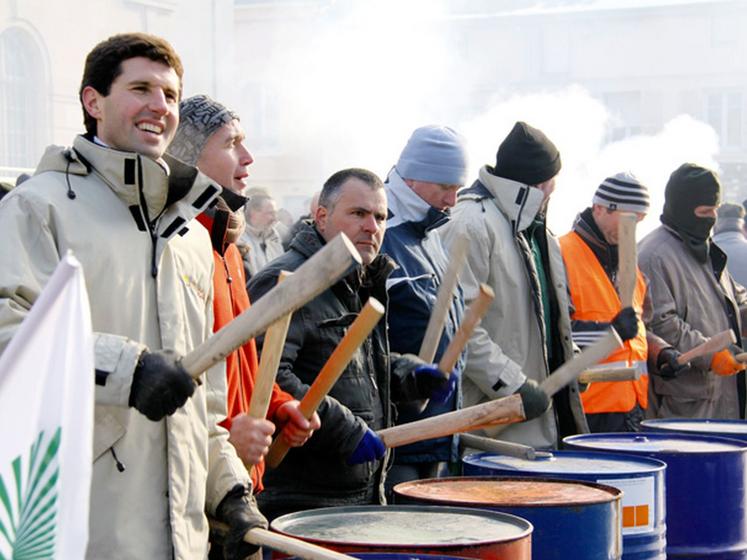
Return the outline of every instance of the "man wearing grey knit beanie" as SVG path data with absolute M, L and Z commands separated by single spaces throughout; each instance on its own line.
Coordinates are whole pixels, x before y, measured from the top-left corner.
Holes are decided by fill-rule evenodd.
M 220 329 L 250 306 L 243 271 L 243 261 L 235 243 L 244 227 L 242 206 L 247 200 L 240 194 L 245 185 L 253 158 L 244 145 L 245 135 L 237 114 L 205 95 L 196 95 L 180 102 L 180 123 L 168 151 L 174 157 L 194 166 L 224 188 L 219 203 L 196 218 L 210 231 L 213 248 L 214 266 L 213 288 L 214 332 Z M 261 491 L 265 455 L 277 426 L 282 431 L 280 436 L 292 447 L 301 446 L 320 425 L 317 415 L 309 422 L 298 409 L 299 402 L 274 384 L 267 419 L 254 419 L 247 415 L 258 364 L 255 341 L 251 340 L 226 357 L 227 417 L 220 424 L 229 431 L 231 442 L 245 465 L 250 465 L 254 492 Z M 222 557 L 221 550 L 229 557 L 229 549 L 238 547 L 243 535 L 229 535 L 224 542 L 224 547 L 216 546 L 211 547 L 210 559 Z M 255 502 L 252 497 L 237 494 L 234 499 Z
M 638 221 L 644 219 L 649 209 L 649 195 L 647 187 L 632 173 L 622 172 L 604 179 L 593 196 L 592 205 L 579 214 L 571 231 L 559 239 L 566 270 L 573 309 L 571 317 L 573 341 L 582 349 L 604 336 L 613 317 L 623 309 L 618 292 L 618 226 L 622 212 L 635 214 Z M 663 379 L 673 378 L 686 366 L 678 364 L 679 352 L 644 327 L 644 322 L 652 313 L 645 281 L 641 272 L 637 270 L 637 281 L 633 297 L 633 305 L 638 317 L 637 335 L 604 360 L 600 368 L 636 368 L 641 375 L 637 380 L 593 383 L 580 395 L 591 432 L 622 432 L 639 431 L 648 403 L 648 372 L 658 375 Z

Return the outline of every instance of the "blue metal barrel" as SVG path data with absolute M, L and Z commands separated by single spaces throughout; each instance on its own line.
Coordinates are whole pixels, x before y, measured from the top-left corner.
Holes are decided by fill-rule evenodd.
M 723 437 L 740 440 L 747 443 L 747 421 L 741 420 L 707 419 L 653 419 L 643 421 L 642 423 L 646 431 L 660 432 L 673 433 L 671 432 L 701 435 Z
M 466 557 L 445 556 L 425 554 L 403 553 L 348 553 L 348 555 L 361 560 L 466 560 Z M 300 557 L 291 557 L 286 560 L 300 560 Z
M 664 560 L 666 556 L 666 545 L 665 464 L 658 460 L 621 454 L 578 451 L 554 451 L 550 457 L 533 460 L 483 453 L 467 454 L 463 459 L 463 472 L 465 476 L 517 476 L 537 478 L 547 477 L 594 482 L 611 486 L 623 491 L 622 502 L 622 517 L 623 560 Z
M 613 487 L 585 482 L 553 479 L 532 479 L 513 477 L 456 477 L 451 478 L 428 479 L 402 483 L 394 487 L 395 503 L 436 505 L 485 509 L 512 514 L 530 521 L 534 527 L 532 539 L 532 558 L 536 560 L 609 560 L 622 558 L 621 522 L 621 491 Z
M 669 558 L 705 558 L 729 560 L 747 558 L 747 516 L 744 509 L 747 499 L 747 447 L 738 440 L 705 436 L 643 432 L 633 433 L 584 434 L 566 437 L 563 442 L 572 449 L 623 453 L 659 459 L 666 463 L 667 554 Z

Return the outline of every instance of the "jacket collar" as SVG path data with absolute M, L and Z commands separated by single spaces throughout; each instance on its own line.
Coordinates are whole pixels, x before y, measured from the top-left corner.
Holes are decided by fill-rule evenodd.
M 483 166 L 479 172 L 479 180 L 491 195 L 497 207 L 511 221 L 515 233 L 521 232 L 529 227 L 538 215 L 543 203 L 543 195 L 540 190 L 518 182 L 493 175 L 489 171 L 487 166 Z
M 574 223 L 573 229 L 590 248 L 608 275 L 612 278 L 616 275 L 619 259 L 617 246 L 612 246 L 607 242 L 593 217 L 593 210 L 589 207 L 579 214 Z
M 391 169 L 385 184 L 389 212 L 387 224 L 389 228 L 395 227 L 408 222 L 421 238 L 429 231 L 444 225 L 449 219 L 449 213 L 436 209 L 425 201 L 406 184 L 395 168 Z
M 139 154 L 121 151 L 99 145 L 83 136 L 77 136 L 71 149 L 52 146 L 47 150 L 36 172 L 55 171 L 78 176 L 96 175 L 118 196 L 129 209 L 139 229 L 145 231 L 152 227 L 156 236 L 167 239 L 178 233 L 183 233 L 186 224 L 206 209 L 214 205 L 222 189 L 195 168 L 167 156 L 163 157 L 170 170 L 169 174 L 160 163 Z

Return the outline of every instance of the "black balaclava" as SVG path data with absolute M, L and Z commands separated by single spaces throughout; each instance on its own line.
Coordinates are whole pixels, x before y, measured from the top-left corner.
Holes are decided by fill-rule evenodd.
M 705 168 L 689 163 L 685 163 L 672 173 L 666 186 L 664 208 L 661 217 L 661 222 L 675 230 L 682 238 L 684 243 L 699 262 L 703 263 L 707 262 L 710 240 L 710 234 L 715 222 L 715 218 L 697 217 L 693 211 L 699 206 L 719 206 L 721 186 L 718 178 L 714 172 Z

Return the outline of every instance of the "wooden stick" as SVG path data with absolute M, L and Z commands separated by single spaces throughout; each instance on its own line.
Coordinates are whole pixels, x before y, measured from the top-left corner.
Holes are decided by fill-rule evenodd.
M 619 293 L 620 299 L 623 307 L 627 307 L 632 306 L 637 277 L 637 258 L 636 249 L 635 230 L 637 222 L 637 216 L 633 213 L 625 212 L 621 212 L 619 217 L 618 232 L 618 271 Z
M 683 365 L 698 357 L 717 352 L 731 345 L 736 343 L 736 337 L 731 329 L 727 329 L 713 336 L 701 344 L 686 352 L 682 353 L 678 359 L 678 363 Z
M 487 284 L 481 284 L 478 295 L 466 311 L 463 321 L 440 360 L 437 368 L 448 375 L 454 368 L 473 331 L 487 311 L 491 304 L 494 298 L 494 292 Z
M 641 371 L 637 368 L 632 367 L 628 368 L 606 368 L 590 369 L 582 372 L 578 379 L 580 383 L 588 384 L 595 382 L 606 382 L 629 381 L 634 381 L 640 379 Z
M 354 267 L 360 265 L 361 258 L 354 246 L 345 235 L 341 233 L 299 267 L 289 279 L 271 290 L 236 318 L 202 343 L 182 359 L 182 365 L 192 377 L 197 378 L 205 371 L 222 360 L 241 345 L 265 331 L 268 327 L 282 316 L 299 308 L 334 284 Z
M 252 418 L 259 419 L 266 418 L 270 403 L 273 389 L 292 314 L 292 312 L 283 316 L 270 326 L 267 330 L 265 337 L 258 369 L 247 415 Z M 291 275 L 288 271 L 281 271 L 278 280 L 278 285 Z
M 248 530 L 244 537 L 244 541 L 253 545 L 267 547 L 285 554 L 309 560 L 355 560 L 354 557 L 341 553 L 295 538 L 260 528 Z M 224 523 L 211 519 L 210 524 L 211 528 L 222 533 L 228 533 L 228 526 Z
M 503 424 L 507 424 L 524 420 L 525 416 L 520 395 L 516 394 L 501 398 L 456 411 L 377 431 L 387 447 L 396 447 L 410 443 Z M 587 347 L 578 355 L 554 371 L 539 387 L 550 397 L 593 365 L 602 361 L 613 351 L 622 346 L 622 342 L 614 329 L 610 329 L 606 335 L 593 344 Z
M 380 430 L 376 432 L 388 448 L 393 448 L 419 441 L 446 436 L 473 429 L 472 426 L 489 426 L 520 421 L 524 419 L 524 414 L 521 397 L 517 394 L 465 408 L 455 411 Z
M 461 441 L 464 446 L 492 453 L 500 454 L 527 460 L 535 460 L 539 458 L 550 458 L 553 454 L 542 451 L 538 451 L 534 448 L 530 446 L 512 442 L 504 441 L 472 434 L 465 433 L 460 436 Z
M 433 363 L 437 349 L 454 295 L 458 280 L 458 276 L 466 260 L 469 239 L 466 232 L 460 232 L 455 239 L 449 250 L 449 264 L 443 276 L 420 349 L 419 357 L 427 363 Z
M 581 373 L 604 360 L 615 350 L 622 347 L 623 343 L 615 331 L 611 327 L 608 332 L 594 344 L 588 346 L 577 356 L 563 364 L 544 380 L 540 386 L 547 395 L 551 397 L 568 384 L 579 377 Z
M 309 420 L 329 391 L 341 375 L 353 357 L 355 353 L 367 338 L 384 313 L 384 306 L 374 298 L 370 298 L 348 330 L 348 331 L 333 352 L 300 402 L 299 411 Z M 279 437 L 274 440 L 266 457 L 266 464 L 273 468 L 277 467 L 288 452 L 289 446 Z
M 737 354 L 736 353 L 735 358 L 736 360 L 743 363 L 747 362 L 747 352 L 742 352 Z

